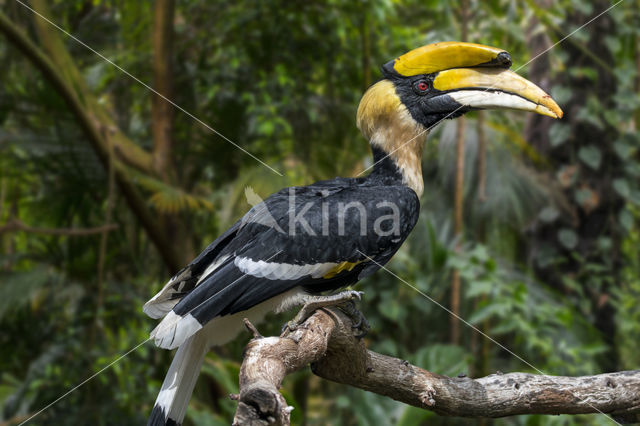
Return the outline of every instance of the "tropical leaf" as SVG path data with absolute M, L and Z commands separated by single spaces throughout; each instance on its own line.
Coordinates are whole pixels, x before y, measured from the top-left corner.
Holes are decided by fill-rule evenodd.
M 136 172 L 136 180 L 138 184 L 150 192 L 149 201 L 157 210 L 164 213 L 175 214 L 181 211 L 195 211 L 204 210 L 211 211 L 215 207 L 208 197 L 191 194 L 182 189 L 148 176 Z

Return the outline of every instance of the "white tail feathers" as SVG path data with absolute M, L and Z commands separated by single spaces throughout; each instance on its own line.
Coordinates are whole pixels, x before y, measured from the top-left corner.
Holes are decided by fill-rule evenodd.
M 157 346 L 166 349 L 174 349 L 178 347 L 196 332 L 202 329 L 202 325 L 190 314 L 183 316 L 177 315 L 171 310 L 149 335 L 154 339 Z
M 154 300 L 155 298 L 146 303 L 143 307 L 143 312 L 153 319 L 158 319 L 164 316 L 173 309 L 173 308 L 179 301 L 179 299 L 167 300 Z
M 148 426 L 180 425 L 182 422 L 205 356 L 209 348 L 207 336 L 203 333 L 197 333 L 182 344 L 175 355 L 155 403 L 152 414 L 148 422 Z
M 179 425 L 183 419 L 205 355 L 210 347 L 224 344 L 234 338 L 238 333 L 244 329 L 242 319 L 247 318 L 254 324 L 258 324 L 268 312 L 277 311 L 302 303 L 306 293 L 297 287 L 289 291 L 268 300 L 248 310 L 225 316 L 215 318 L 202 327 L 195 318 L 188 314 L 183 317 L 170 311 L 160 324 L 151 332 L 151 337 L 155 338 L 158 346 L 169 348 L 179 346 L 160 391 L 148 422 L 148 426 L 160 426 Z

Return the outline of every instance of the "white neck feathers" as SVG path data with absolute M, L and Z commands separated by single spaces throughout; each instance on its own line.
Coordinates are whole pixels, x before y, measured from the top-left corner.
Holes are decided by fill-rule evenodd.
M 423 148 L 428 131 L 413 118 L 396 93 L 393 83 L 388 80 L 382 80 L 369 88 L 363 97 L 358 108 L 357 123 L 359 129 L 372 145 L 381 149 L 392 159 L 399 169 L 403 177 L 403 182 L 421 197 L 424 187 L 421 165 Z

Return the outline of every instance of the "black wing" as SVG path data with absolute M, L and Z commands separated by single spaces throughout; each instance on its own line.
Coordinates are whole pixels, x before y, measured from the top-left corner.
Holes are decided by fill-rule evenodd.
M 172 277 L 158 293 L 143 306 L 143 311 L 152 318 L 160 318 L 167 314 L 176 304 L 185 295 L 194 289 L 199 279 L 208 267 L 215 266 L 215 261 L 221 252 L 235 236 L 240 226 L 240 221 L 238 221 L 214 241 L 191 262 Z
M 411 231 L 417 220 L 419 205 L 418 197 L 411 189 L 401 186 L 376 186 L 344 185 L 342 179 L 339 185 L 323 182 L 305 187 L 288 188 L 277 193 L 253 208 L 212 247 L 211 246 L 192 263 L 191 278 L 196 270 L 200 272 L 199 279 L 180 289 L 182 297 L 152 334 L 159 346 L 171 348 L 179 346 L 183 341 L 213 318 L 246 310 L 298 286 L 312 293 L 336 289 L 355 283 L 364 276 L 371 274 L 390 259 Z

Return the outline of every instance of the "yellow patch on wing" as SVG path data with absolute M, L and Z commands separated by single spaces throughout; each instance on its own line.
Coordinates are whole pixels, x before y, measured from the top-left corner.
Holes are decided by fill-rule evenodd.
M 452 41 L 429 44 L 412 50 L 396 59 L 393 67 L 395 71 L 404 76 L 412 76 L 422 74 L 428 74 L 453 68 L 470 67 L 493 64 L 502 65 L 497 63 L 499 54 L 506 51 L 494 47 L 478 44 Z M 503 65 L 508 67 L 511 61 Z
M 346 261 L 339 263 L 323 276 L 322 278 L 327 279 L 334 277 L 343 271 L 350 271 L 358 264 L 364 262 L 362 261 L 350 262 Z

